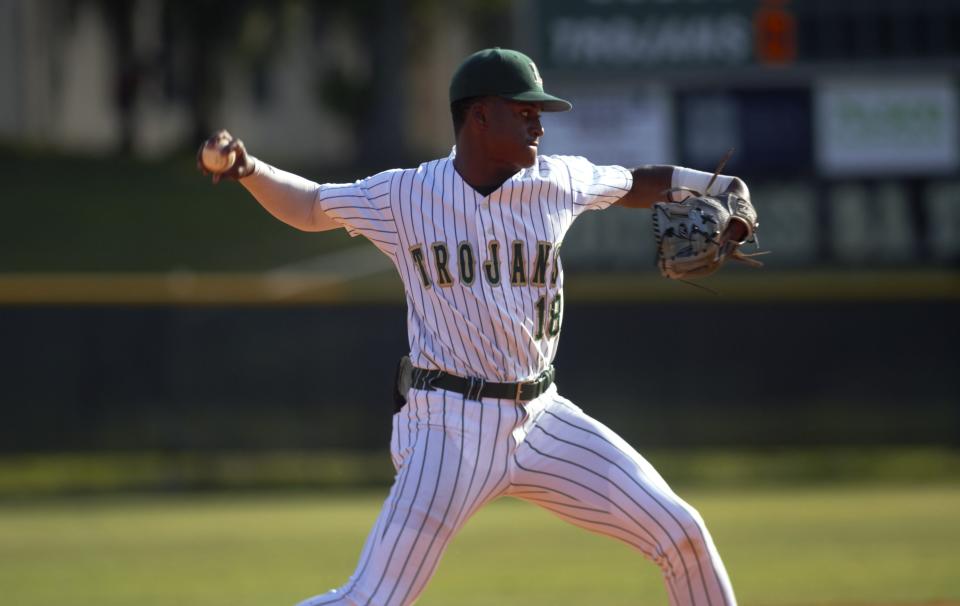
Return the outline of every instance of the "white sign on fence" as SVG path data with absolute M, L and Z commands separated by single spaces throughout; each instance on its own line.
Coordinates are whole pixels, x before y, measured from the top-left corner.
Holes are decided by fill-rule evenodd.
M 947 77 L 925 77 L 921 78 L 826 79 L 817 84 L 815 95 L 815 135 L 817 163 L 820 170 L 827 175 L 852 175 L 933 174 L 956 170 L 960 164 L 960 150 L 958 144 L 958 98 L 956 84 Z

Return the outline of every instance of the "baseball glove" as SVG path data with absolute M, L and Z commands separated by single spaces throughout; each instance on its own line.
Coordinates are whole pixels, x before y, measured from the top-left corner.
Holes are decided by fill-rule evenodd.
M 657 250 L 657 263 L 662 275 L 668 278 L 683 280 L 709 275 L 721 267 L 728 257 L 758 268 L 763 264 L 753 258 L 757 253 L 748 255 L 739 250 L 740 245 L 749 241 L 755 241 L 755 232 L 758 226 L 756 212 L 750 201 L 730 193 L 713 196 L 700 194 L 691 190 L 684 190 L 693 194 L 679 202 L 658 202 L 653 205 L 653 227 Z M 724 240 L 724 234 L 731 221 L 741 221 L 746 227 L 747 236 L 740 241 Z

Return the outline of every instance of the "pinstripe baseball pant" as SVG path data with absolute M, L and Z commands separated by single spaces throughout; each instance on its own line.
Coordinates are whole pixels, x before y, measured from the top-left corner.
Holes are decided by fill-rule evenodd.
M 394 416 L 391 452 L 397 471 L 396 479 L 364 547 L 356 570 L 345 586 L 300 602 L 299 606 L 340 605 L 400 606 L 414 603 L 427 584 L 451 538 L 481 506 L 501 496 L 513 496 L 541 506 L 577 526 L 621 540 L 661 566 L 670 602 L 674 605 L 732 606 L 736 603 L 727 573 L 700 515 L 673 492 L 654 468 L 620 437 L 558 394 L 554 385 L 540 397 L 521 406 L 509 400 L 470 401 L 455 392 L 410 390 L 407 405 Z

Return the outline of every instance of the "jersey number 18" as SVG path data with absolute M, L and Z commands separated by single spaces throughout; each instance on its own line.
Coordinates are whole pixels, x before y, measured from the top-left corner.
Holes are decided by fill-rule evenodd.
M 537 312 L 537 331 L 534 337 L 539 340 L 543 338 L 545 332 L 549 338 L 557 336 L 560 330 L 562 307 L 562 293 L 557 293 L 550 303 L 548 311 L 547 306 L 546 295 L 542 295 L 535 304 Z

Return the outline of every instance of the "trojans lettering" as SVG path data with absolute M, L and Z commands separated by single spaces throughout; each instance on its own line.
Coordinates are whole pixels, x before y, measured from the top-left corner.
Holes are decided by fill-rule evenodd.
M 472 286 L 477 279 L 479 273 L 490 286 L 500 286 L 505 279 L 512 286 L 529 286 L 542 287 L 555 285 L 559 274 L 559 246 L 547 241 L 537 241 L 532 258 L 528 257 L 528 246 L 525 241 L 515 240 L 503 248 L 497 240 L 490 240 L 487 245 L 483 261 L 479 259 L 470 242 L 464 240 L 458 244 L 455 252 L 451 254 L 445 242 L 434 242 L 428 248 L 419 243 L 409 248 L 410 259 L 424 288 L 428 289 L 435 285 L 442 288 L 449 288 L 457 282 L 465 286 Z M 501 250 L 506 250 L 506 259 L 501 259 Z M 501 266 L 504 261 L 505 265 L 502 272 Z

